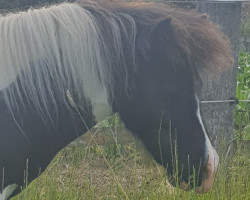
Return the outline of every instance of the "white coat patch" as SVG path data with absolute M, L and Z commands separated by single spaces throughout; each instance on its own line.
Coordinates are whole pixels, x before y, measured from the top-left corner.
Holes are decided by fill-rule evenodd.
M 103 22 L 112 34 L 112 45 L 106 43 L 104 39 L 107 35 L 102 35 L 102 31 L 91 12 L 76 3 L 62 3 L 62 4 L 36 9 L 30 9 L 24 12 L 12 13 L 4 16 L 0 16 L 0 91 L 3 90 L 3 98 L 9 109 L 12 113 L 13 108 L 19 106 L 18 102 L 28 99 L 30 102 L 45 121 L 49 118 L 54 119 L 51 114 L 49 105 L 56 110 L 52 112 L 57 112 L 58 104 L 56 97 L 67 106 L 68 102 L 65 91 L 76 94 L 78 106 L 84 108 L 85 99 L 91 103 L 96 122 L 100 121 L 105 117 L 111 114 L 112 110 L 108 102 L 114 91 L 114 85 L 115 79 L 119 80 L 119 76 L 127 78 L 128 73 L 125 60 L 126 55 L 123 48 L 124 39 L 131 47 L 132 56 L 134 59 L 134 53 L 136 30 L 136 25 L 133 19 L 127 15 L 110 15 L 101 9 L 96 11 L 103 17 Z M 19 76 L 19 81 L 15 82 L 16 77 Z M 13 82 L 13 88 L 8 86 Z M 123 38 L 123 34 L 127 36 L 127 38 Z M 114 71 L 120 71 L 119 75 Z M 121 31 L 126 31 L 122 34 L 121 35 Z M 127 84 L 126 80 L 123 84 Z
M 110 116 L 112 113 L 112 109 L 108 101 L 108 96 L 106 88 L 102 87 L 98 89 L 100 90 L 98 91 L 96 91 L 96 95 L 91 99 L 92 101 L 92 112 L 95 118 L 95 121 L 98 122 L 102 121 L 105 117 Z
M 196 96 L 197 106 L 198 106 L 196 114 L 202 127 L 202 129 L 205 135 L 205 155 L 209 156 L 208 157 L 208 162 L 206 167 L 206 171 L 205 178 L 202 183 L 201 186 L 196 188 L 196 192 L 200 193 L 207 192 L 209 191 L 212 186 L 214 181 L 215 173 L 217 170 L 219 162 L 219 157 L 216 151 L 213 147 L 208 137 L 203 123 L 202 120 L 200 112 L 200 107 L 198 98 Z
M 0 91 L 5 89 L 6 88 L 16 79 L 17 75 L 17 73 L 13 72 L 8 72 L 10 73 L 6 74 L 6 71 L 0 70 Z
M 206 145 L 206 154 L 210 152 L 210 155 L 212 152 L 213 156 L 214 162 L 214 167 L 217 168 L 218 166 L 219 161 L 219 157 L 217 153 L 213 147 L 211 143 L 209 138 L 208 137 L 203 123 L 202 120 L 200 112 L 200 107 L 198 98 L 196 96 L 196 100 L 198 105 L 197 112 L 197 116 L 199 120 L 202 127 L 202 129 L 205 135 Z

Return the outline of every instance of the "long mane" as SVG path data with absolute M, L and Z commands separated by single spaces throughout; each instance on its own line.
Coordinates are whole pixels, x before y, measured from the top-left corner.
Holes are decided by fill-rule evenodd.
M 104 103 L 108 102 L 97 102 L 101 99 L 108 100 L 113 91 L 114 79 L 119 79 L 119 76 L 126 81 L 127 71 L 127 64 L 124 48 L 129 47 L 131 51 L 130 57 L 133 61 L 135 34 L 136 34 L 135 23 L 131 17 L 124 14 L 120 15 L 118 14 L 114 15 L 105 10 L 89 4 L 88 8 L 95 11 L 95 17 L 90 11 L 75 3 L 63 3 L 63 4 L 37 9 L 30 9 L 25 12 L 13 13 L 0 17 L 0 86 L 4 94 L 4 98 L 10 109 L 17 106 L 17 101 L 21 101 L 26 98 L 42 115 L 49 115 L 48 102 L 52 103 L 54 108 L 58 107 L 54 96 L 55 92 L 59 94 L 61 100 L 67 105 L 66 91 L 77 91 L 78 102 Z M 13 80 L 12 86 L 5 90 L 6 84 Z M 13 81 L 18 76 L 19 82 Z
M 108 102 L 97 102 L 101 99 L 109 101 L 114 94 L 114 85 L 119 85 L 120 90 L 126 90 L 131 73 L 137 73 L 136 64 L 137 56 L 136 51 L 145 56 L 150 48 L 149 35 L 156 25 L 166 18 L 170 18 L 174 34 L 174 38 L 185 54 L 191 68 L 196 74 L 201 69 L 207 69 L 213 72 L 221 71 L 231 64 L 232 60 L 229 41 L 216 26 L 203 16 L 192 11 L 186 11 L 170 8 L 163 4 L 147 3 L 127 3 L 119 1 L 112 3 L 101 2 L 94 4 L 81 2 L 75 3 L 65 3 L 37 9 L 30 9 L 26 12 L 12 13 L 0 16 L 0 89 L 4 95 L 4 99 L 10 110 L 19 107 L 26 98 L 32 104 L 43 117 L 50 116 L 48 101 L 57 109 L 57 102 L 53 94 L 57 93 L 64 104 L 69 105 L 66 96 L 66 91 L 76 91 L 77 102 L 104 103 Z M 139 29 L 143 30 L 139 39 L 137 36 Z
M 121 3 L 119 0 L 109 6 L 117 11 L 117 10 L 128 13 L 136 22 L 136 24 L 146 24 L 153 29 L 155 25 L 165 19 L 170 19 L 174 34 L 173 40 L 176 40 L 179 45 L 185 53 L 189 61 L 189 65 L 193 71 L 205 70 L 208 72 L 217 73 L 226 69 L 231 66 L 233 61 L 231 48 L 229 39 L 227 37 L 220 29 L 219 25 L 216 25 L 209 20 L 209 16 L 205 14 L 200 14 L 192 10 L 185 10 L 174 7 L 170 7 L 166 4 L 162 3 L 147 3 L 141 2 Z

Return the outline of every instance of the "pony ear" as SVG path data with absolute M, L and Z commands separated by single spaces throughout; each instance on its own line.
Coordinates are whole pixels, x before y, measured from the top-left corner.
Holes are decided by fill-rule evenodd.
M 173 28 L 171 24 L 171 20 L 172 19 L 168 18 L 161 21 L 153 27 L 153 29 L 150 35 L 150 40 L 151 48 L 155 50 L 157 49 L 160 50 L 164 50 L 169 42 L 174 39 L 173 30 Z
M 211 72 L 215 75 L 231 66 L 233 61 L 229 40 L 220 30 L 220 29 L 211 22 L 205 19 L 205 16 L 202 17 L 193 12 L 179 12 L 173 13 L 171 18 L 166 18 L 156 24 L 153 28 L 150 35 L 150 42 L 151 52 L 154 57 L 159 60 L 158 63 L 163 62 L 176 66 L 177 62 L 182 62 L 182 66 L 185 62 L 191 68 L 194 73 L 200 75 L 204 71 Z
M 155 25 L 150 35 L 150 40 L 151 54 L 155 64 L 158 63 L 158 66 L 166 65 L 166 64 L 170 67 L 176 67 L 176 65 L 183 65 L 185 57 L 182 50 L 179 45 L 178 41 L 176 39 L 175 35 L 176 33 L 174 27 L 173 27 L 171 18 L 166 18 Z

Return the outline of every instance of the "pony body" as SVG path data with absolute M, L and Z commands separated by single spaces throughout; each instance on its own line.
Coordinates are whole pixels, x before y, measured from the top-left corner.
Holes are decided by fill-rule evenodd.
M 141 139 L 147 149 L 158 163 L 162 164 L 166 169 L 172 184 L 181 184 L 183 189 L 188 190 L 193 181 L 188 180 L 194 167 L 196 174 L 197 191 L 203 192 L 208 191 L 211 187 L 218 160 L 218 155 L 211 145 L 202 122 L 199 110 L 199 101 L 194 89 L 195 79 L 199 79 L 199 70 L 206 70 L 214 72 L 220 71 L 231 63 L 231 53 L 229 44 L 225 37 L 213 24 L 196 13 L 170 8 L 164 5 L 148 3 L 97 3 L 77 3 L 67 3 L 16 13 L 11 13 L 0 17 L 0 108 L 0 143 L 1 147 L 0 158 L 1 177 L 3 190 L 2 199 L 7 199 L 19 192 L 24 180 L 26 168 L 29 182 L 38 176 L 46 167 L 56 153 L 70 142 L 85 132 L 103 118 L 115 112 L 119 113 L 127 128 Z M 172 159 L 178 159 L 179 174 L 180 178 L 178 183 L 172 177 L 175 167 Z M 173 153 L 172 148 L 177 148 L 178 156 Z

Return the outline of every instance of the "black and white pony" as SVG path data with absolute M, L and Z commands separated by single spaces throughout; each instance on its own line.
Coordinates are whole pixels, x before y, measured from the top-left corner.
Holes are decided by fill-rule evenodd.
M 26 175 L 29 183 L 36 178 L 47 166 L 57 152 L 105 117 L 118 112 L 126 127 L 141 140 L 157 162 L 164 166 L 172 184 L 179 184 L 182 189 L 189 190 L 196 182 L 196 192 L 206 192 L 211 188 L 219 159 L 207 136 L 199 110 L 199 101 L 194 89 L 202 69 L 217 73 L 229 65 L 232 59 L 229 42 L 219 29 L 203 16 L 190 11 L 186 11 L 170 8 L 162 4 L 146 3 L 105 2 L 93 3 L 65 3 L 14 13 L 6 13 L 0 16 L 0 181 L 0 200 L 5 200 L 19 193 Z M 173 178 L 177 172 L 179 181 Z

